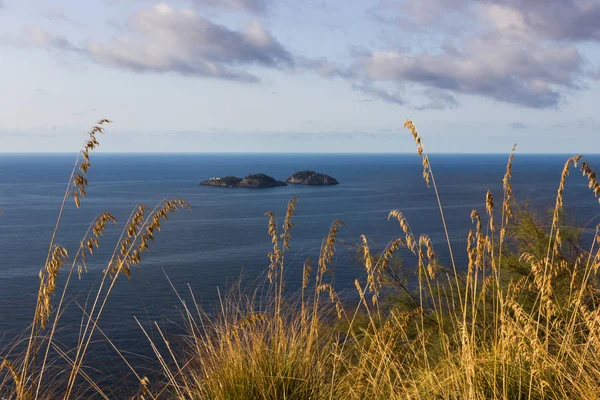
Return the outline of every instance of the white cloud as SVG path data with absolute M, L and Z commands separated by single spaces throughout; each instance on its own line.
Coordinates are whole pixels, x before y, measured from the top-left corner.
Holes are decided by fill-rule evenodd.
M 256 21 L 249 24 L 244 31 L 236 31 L 214 23 L 190 10 L 177 10 L 165 4 L 160 4 L 149 9 L 143 10 L 135 14 L 128 25 L 128 31 L 107 43 L 91 42 L 88 47 L 89 54 L 98 62 L 118 67 L 139 71 L 168 72 L 218 78 L 247 81 L 255 81 L 259 79 L 239 66 L 256 65 L 274 68 L 293 65 L 293 57 L 279 42 Z
M 125 32 L 106 43 L 91 41 L 86 44 L 75 44 L 66 38 L 49 32 L 38 26 L 27 26 L 24 30 L 24 41 L 29 45 L 63 51 L 75 52 L 86 55 L 98 63 L 139 72 L 170 72 L 187 75 L 252 82 L 259 81 L 258 77 L 247 71 L 247 67 L 254 65 L 270 68 L 281 68 L 293 66 L 293 56 L 257 21 L 252 22 L 242 31 L 233 30 L 214 23 L 190 9 L 178 10 L 166 4 L 159 4 L 147 9 L 143 9 L 132 16 Z
M 586 78 L 586 61 L 575 45 L 580 41 L 600 41 L 600 2 L 583 0 L 530 0 L 526 1 L 512 0 L 415 0 L 401 1 L 385 0 L 380 3 L 380 10 L 393 14 L 385 19 L 402 33 L 404 27 L 398 24 L 410 19 L 411 29 L 416 25 L 429 28 L 415 33 L 419 38 L 412 50 L 400 50 L 380 49 L 356 58 L 355 72 L 375 82 L 408 83 L 432 90 L 480 96 L 518 105 L 537 108 L 557 107 L 564 101 L 566 93 L 583 87 L 581 81 Z M 443 103 L 442 96 L 438 94 L 426 108 L 440 108 Z M 439 34 L 446 39 L 437 46 L 432 46 Z M 448 105 L 455 106 L 454 97 L 447 97 Z M 413 50 L 426 48 L 420 42 L 429 43 L 428 50 Z M 381 15 L 372 9 L 370 14 Z M 400 13 L 394 18 L 394 12 Z
M 490 4 L 479 7 L 478 11 L 481 18 L 488 22 L 491 26 L 500 31 L 527 32 L 529 28 L 524 15 L 517 9 L 498 4 Z

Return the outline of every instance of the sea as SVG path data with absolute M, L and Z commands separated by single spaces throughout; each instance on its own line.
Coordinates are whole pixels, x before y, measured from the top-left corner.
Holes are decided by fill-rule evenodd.
M 427 234 L 432 240 L 439 260 L 448 265 L 448 249 L 434 189 L 426 185 L 419 156 L 414 154 L 113 154 L 92 154 L 86 197 L 78 210 L 72 200 L 68 200 L 57 231 L 56 243 L 65 246 L 72 258 L 92 219 L 103 212 L 111 212 L 117 219 L 121 227 L 110 226 L 100 241 L 100 249 L 88 259 L 88 270 L 70 284 L 57 336 L 66 345 L 77 337 L 83 309 L 91 301 L 89 295 L 98 284 L 123 226 L 134 208 L 141 204 L 153 207 L 165 199 L 181 197 L 191 205 L 191 210 L 182 210 L 169 216 L 138 268 L 132 270 L 131 278 L 121 277 L 115 285 L 99 323 L 103 333 L 120 349 L 144 360 L 153 360 L 152 350 L 135 317 L 153 338 L 160 338 L 156 326 L 164 326 L 166 331 L 177 332 L 183 324 L 181 299 L 191 304 L 192 298 L 208 310 L 216 309 L 227 292 L 238 284 L 249 290 L 262 283 L 269 264 L 268 252 L 272 249 L 265 212 L 274 212 L 282 225 L 288 201 L 294 195 L 298 200 L 289 251 L 286 255 L 286 293 L 296 293 L 301 285 L 303 263 L 309 258 L 317 261 L 322 241 L 334 220 L 343 220 L 331 268 L 335 271 L 331 283 L 344 298 L 355 297 L 354 280 L 365 280 L 365 270 L 356 257 L 361 235 L 367 236 L 373 251 L 379 251 L 402 232 L 397 222 L 388 220 L 390 210 L 399 210 L 405 215 L 416 235 Z M 44 263 L 76 154 L 0 154 L 0 336 L 0 349 L 7 349 L 26 333 L 33 316 L 39 282 L 38 274 Z M 493 193 L 498 213 L 503 197 L 502 181 L 509 155 L 433 154 L 430 158 L 458 268 L 465 268 L 466 235 L 471 228 L 470 213 L 474 209 L 485 215 L 485 199 L 488 188 Z M 554 205 L 562 168 L 569 155 L 539 155 L 517 154 L 513 166 L 513 188 L 516 199 L 544 216 Z M 200 181 L 218 176 L 264 173 L 282 181 L 299 170 L 313 170 L 331 175 L 341 183 L 336 186 L 314 186 L 292 185 L 267 189 L 221 188 L 198 185 Z M 591 237 L 599 220 L 600 207 L 580 173 L 574 170 L 566 183 L 565 206 L 574 223 L 587 227 L 583 234 Z M 414 261 L 406 251 L 400 252 L 407 277 L 415 273 Z M 118 364 L 118 359 L 99 333 L 95 338 L 105 350 L 102 354 Z M 64 283 L 66 270 L 61 270 L 56 300 Z M 86 362 L 93 365 L 93 351 Z M 598 164 L 600 155 L 589 157 Z

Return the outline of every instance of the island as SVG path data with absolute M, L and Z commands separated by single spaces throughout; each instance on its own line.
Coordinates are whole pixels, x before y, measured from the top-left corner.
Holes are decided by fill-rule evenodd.
M 315 172 L 315 171 L 306 170 L 297 172 L 287 179 L 286 178 L 286 182 L 292 184 L 315 185 L 323 186 L 330 185 L 336 185 L 340 183 L 334 178 L 328 175 Z
M 251 174 L 242 179 L 234 176 L 214 177 L 201 182 L 200 185 L 232 188 L 236 187 L 253 188 L 265 188 L 283 186 L 288 185 L 284 182 L 278 181 L 272 177 L 262 173 L 257 174 Z

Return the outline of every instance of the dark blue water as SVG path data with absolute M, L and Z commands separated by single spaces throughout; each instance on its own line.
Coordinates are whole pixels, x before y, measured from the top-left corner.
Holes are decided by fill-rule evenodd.
M 321 242 L 333 220 L 340 219 L 345 222 L 338 239 L 349 244 L 358 243 L 361 234 L 367 234 L 376 250 L 402 233 L 396 223 L 386 221 L 389 210 L 399 209 L 408 217 L 415 234 L 426 233 L 432 238 L 440 259 L 447 260 L 447 247 L 433 190 L 424 185 L 419 157 L 414 155 L 113 155 L 93 154 L 87 197 L 79 210 L 70 201 L 61 222 L 57 241 L 74 253 L 91 220 L 100 212 L 110 211 L 123 225 L 134 206 L 140 203 L 152 206 L 165 197 L 181 196 L 191 204 L 192 212 L 182 211 L 170 219 L 131 279 L 120 279 L 99 325 L 119 347 L 144 354 L 150 351 L 132 316 L 137 316 L 143 323 L 180 321 L 179 301 L 167 281 L 165 273 L 179 291 L 186 293 L 190 287 L 198 299 L 209 305 L 217 299 L 217 286 L 223 291 L 242 275 L 247 282 L 260 277 L 269 265 L 267 254 L 271 247 L 265 212 L 272 211 L 283 217 L 289 197 L 295 196 L 299 199 L 291 243 L 292 249 L 286 257 L 289 291 L 299 287 L 302 264 L 307 257 L 317 260 Z M 0 209 L 5 212 L 0 218 L 0 341 L 8 342 L 30 324 L 38 286 L 37 275 L 44 261 L 57 214 L 74 159 L 72 155 L 5 155 L 0 155 Z M 463 261 L 466 235 L 470 226 L 469 214 L 476 207 L 483 213 L 486 190 L 492 189 L 499 205 L 502 197 L 501 182 L 508 157 L 494 155 L 434 155 L 432 163 L 458 262 Z M 562 166 L 567 156 L 545 156 L 517 155 L 514 164 L 513 187 L 518 200 L 530 199 L 531 206 L 543 212 L 553 206 Z M 269 189 L 228 189 L 199 186 L 199 181 L 215 176 L 238 175 L 260 172 L 282 179 L 302 169 L 313 169 L 336 177 L 342 184 L 332 187 L 289 186 Z M 113 227 L 102 240 L 100 254 L 89 259 L 89 271 L 73 285 L 68 298 L 72 302 L 61 323 L 64 339 L 76 331 L 81 317 L 75 301 L 83 303 L 90 288 L 99 278 L 120 231 Z M 579 173 L 574 173 L 567 183 L 566 206 L 582 225 L 599 213 L 600 209 Z M 335 266 L 335 285 L 338 290 L 352 295 L 354 278 L 364 276 L 363 268 L 355 262 L 356 250 L 339 243 Z

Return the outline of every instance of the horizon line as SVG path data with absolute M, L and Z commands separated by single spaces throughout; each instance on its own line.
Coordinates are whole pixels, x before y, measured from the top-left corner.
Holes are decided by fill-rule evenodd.
M 94 155 L 335 155 L 412 155 L 417 155 L 416 151 L 414 152 L 271 152 L 273 151 L 265 152 L 254 151 L 248 152 L 222 152 L 218 151 L 214 152 L 168 151 L 147 151 L 142 152 L 114 151 L 96 151 Z M 76 155 L 80 152 L 58 152 L 36 151 L 0 151 L 0 155 Z M 430 155 L 507 155 L 511 152 L 427 152 Z M 600 152 L 592 153 L 554 152 L 526 152 L 520 153 L 517 151 L 514 155 L 568 155 L 572 156 L 577 154 L 581 155 L 585 154 L 591 156 L 600 155 Z

